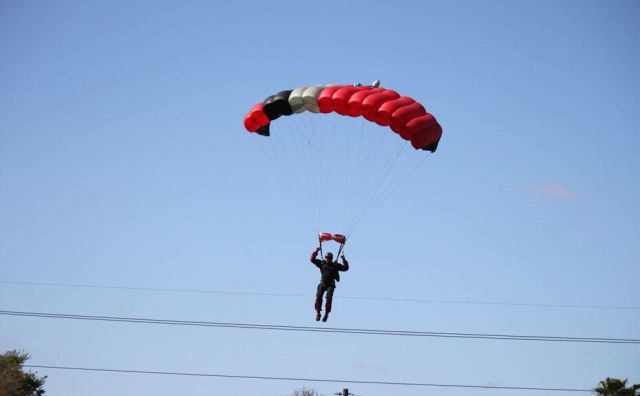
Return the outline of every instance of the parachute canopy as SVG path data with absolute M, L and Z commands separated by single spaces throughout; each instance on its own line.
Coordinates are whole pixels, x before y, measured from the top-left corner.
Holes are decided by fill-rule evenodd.
M 442 129 L 433 115 L 427 112 L 424 106 L 410 97 L 402 96 L 395 91 L 377 86 L 377 82 L 370 86 L 356 85 L 319 85 L 299 87 L 295 89 L 282 91 L 268 97 L 264 101 L 253 106 L 244 118 L 244 125 L 247 130 L 265 136 L 270 136 L 270 122 L 282 116 L 288 116 L 306 111 L 317 113 L 328 113 L 335 112 L 341 115 L 364 118 L 381 126 L 387 126 L 404 140 L 410 141 L 414 148 L 435 152 L 442 134 Z

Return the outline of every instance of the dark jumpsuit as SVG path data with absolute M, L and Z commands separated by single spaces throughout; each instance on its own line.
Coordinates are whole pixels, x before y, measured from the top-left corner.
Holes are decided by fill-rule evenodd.
M 325 311 L 327 313 L 331 312 L 333 294 L 336 286 L 335 281 L 339 281 L 339 272 L 348 271 L 349 267 L 348 261 L 342 257 L 343 264 L 340 264 L 336 261 L 327 262 L 326 260 L 317 259 L 318 249 L 311 253 L 310 261 L 321 270 L 321 279 L 318 285 L 315 302 L 315 309 L 318 314 L 321 310 L 323 296 L 325 292 L 327 293 Z

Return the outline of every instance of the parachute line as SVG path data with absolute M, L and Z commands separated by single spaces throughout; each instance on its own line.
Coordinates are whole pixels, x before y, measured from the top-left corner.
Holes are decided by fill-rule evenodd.
M 245 117 L 245 129 L 265 136 L 261 146 L 285 183 L 286 187 L 303 214 L 311 220 L 316 232 L 326 231 L 337 232 L 351 237 L 373 210 L 395 192 L 413 168 L 419 168 L 426 157 L 420 149 L 435 152 L 443 130 L 433 116 L 419 103 L 392 90 L 372 86 L 350 85 L 316 85 L 281 91 L 253 107 Z

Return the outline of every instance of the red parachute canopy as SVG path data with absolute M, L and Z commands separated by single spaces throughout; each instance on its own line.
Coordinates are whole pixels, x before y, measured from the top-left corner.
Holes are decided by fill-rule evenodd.
M 254 132 L 269 137 L 269 126 L 271 122 L 283 115 L 287 116 L 306 111 L 321 113 L 328 113 L 335 112 L 341 115 L 356 117 L 362 117 L 381 126 L 387 126 L 404 140 L 410 141 L 414 148 L 435 152 L 442 134 L 442 128 L 433 115 L 427 112 L 424 106 L 412 98 L 405 96 L 400 96 L 396 91 L 375 86 L 355 85 L 319 85 L 299 88 L 283 91 L 271 96 L 251 108 L 244 118 L 244 126 L 250 132 Z

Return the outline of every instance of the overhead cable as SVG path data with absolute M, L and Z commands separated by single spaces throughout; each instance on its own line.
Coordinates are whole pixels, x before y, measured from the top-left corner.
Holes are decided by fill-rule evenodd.
M 320 382 L 326 382 L 348 384 L 381 385 L 421 387 L 458 388 L 477 389 L 514 390 L 531 391 L 560 392 L 593 392 L 592 389 L 522 386 L 479 385 L 465 384 L 451 384 L 435 383 L 413 382 L 389 381 L 377 381 L 346 379 L 313 378 L 295 377 L 286 377 L 243 375 L 187 372 L 160 371 L 144 370 L 117 369 L 45 365 L 38 365 L 26 364 L 22 367 L 44 369 L 67 370 L 96 372 L 157 375 L 178 376 L 205 377 L 210 377 L 234 379 L 245 379 L 266 380 L 289 381 Z
M 334 296 L 337 299 L 388 302 L 426 303 L 441 304 L 470 305 L 505 306 L 519 307 L 544 308 L 585 309 L 598 310 L 640 310 L 638 306 L 603 305 L 543 303 L 495 301 L 452 299 L 433 298 L 433 299 L 394 297 L 339 296 L 338 296 Z M 0 280 L 0 284 L 49 287 L 80 288 L 150 292 L 182 293 L 224 295 L 239 295 L 254 296 L 311 298 L 316 295 L 291 293 L 261 292 L 205 289 L 173 288 L 142 287 L 113 285 L 84 284 L 68 283 L 42 282 L 11 281 Z
M 226 322 L 196 321 L 131 317 L 124 317 L 70 314 L 33 312 L 0 310 L 0 315 L 24 317 L 32 317 L 52 319 L 62 319 L 129 323 L 163 325 L 194 326 L 199 327 L 230 328 L 261 330 L 329 333 L 358 334 L 389 336 L 426 337 L 474 339 L 525 341 L 583 343 L 622 344 L 640 344 L 640 339 L 626 338 L 555 336 L 525 335 L 480 333 L 445 332 L 373 329 L 359 328 L 314 327 L 302 326 L 242 323 Z

